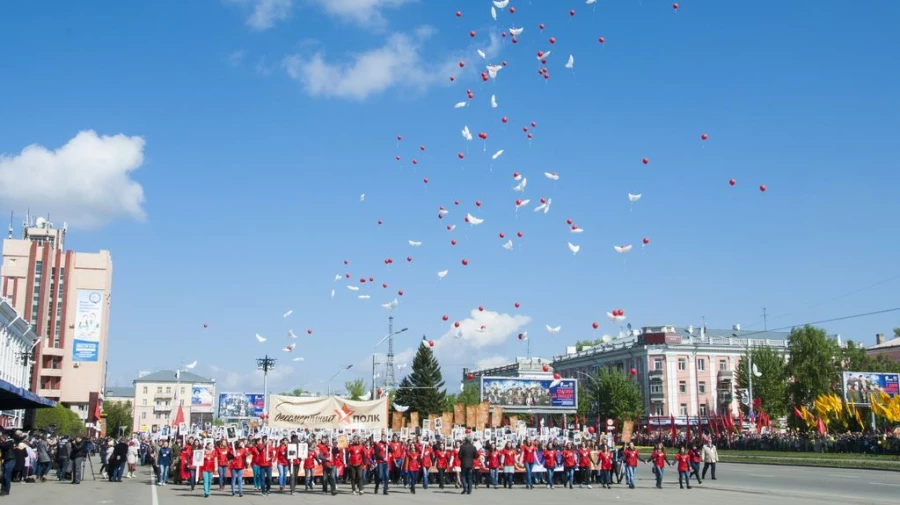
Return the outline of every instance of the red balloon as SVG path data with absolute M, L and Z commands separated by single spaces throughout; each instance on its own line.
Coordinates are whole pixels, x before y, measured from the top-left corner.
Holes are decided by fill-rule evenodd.
M 701 134 L 701 140 L 705 141 L 706 140 L 708 139 L 708 135 L 706 133 L 702 133 L 704 134 Z
M 473 38 L 476 36 L 476 32 L 474 30 L 469 32 L 469 36 Z
M 760 184 L 759 189 L 761 192 L 765 192 L 767 188 L 765 185 L 761 185 Z
M 513 173 L 513 177 L 516 181 L 520 176 L 521 174 L 517 172 L 515 172 Z
M 502 66 L 505 66 L 503 67 L 507 66 L 507 62 L 505 60 L 502 62 Z
M 423 182 L 426 184 L 428 184 L 429 180 L 427 177 L 423 179 Z
M 343 260 L 343 264 L 346 265 L 350 264 L 349 263 L 349 260 Z
M 455 17 L 461 17 L 462 15 L 461 11 L 456 11 L 455 15 L 457 16 Z
M 590 434 L 594 434 L 595 432 L 595 428 L 593 426 L 589 426 L 591 427 L 588 427 L 588 431 Z
M 458 321 L 454 323 L 454 327 L 458 328 L 460 325 L 460 324 Z
M 460 201 L 459 200 L 455 200 L 454 203 L 454 205 L 459 205 Z
M 402 141 L 402 137 L 403 136 L 399 135 L 397 137 L 398 142 L 401 141 Z
M 519 199 L 517 199 L 515 203 L 516 203 L 517 206 L 520 206 L 522 203 L 523 202 Z
M 479 207 L 483 204 L 479 201 L 476 201 L 475 203 L 476 207 Z
M 735 186 L 736 184 L 736 179 L 733 178 L 729 180 L 729 185 L 731 186 Z
M 450 78 L 449 78 L 451 82 L 454 82 L 455 81 L 455 77 L 454 76 L 450 76 Z
M 572 16 L 574 16 L 576 12 L 575 11 L 574 9 L 573 9 L 569 11 L 569 15 Z
M 515 302 L 515 305 L 514 303 L 515 308 L 520 308 L 520 304 L 519 302 Z
M 481 76 L 483 81 L 486 82 L 489 80 L 489 77 L 487 73 L 483 72 L 482 71 Z
M 307 333 L 308 335 L 312 335 L 313 334 L 313 330 L 311 329 L 307 329 Z
M 345 273 L 345 278 L 349 278 L 348 279 L 350 278 L 350 274 L 348 272 L 346 275 Z
M 504 237 L 505 239 L 505 234 L 502 232 L 499 233 L 499 238 L 503 239 Z
M 459 63 L 459 67 L 462 68 L 465 66 L 465 62 L 464 61 L 460 61 Z
M 646 237 L 645 236 L 642 240 L 643 244 L 646 245 L 650 243 L 650 239 Z
M 631 368 L 630 373 L 633 377 L 634 376 L 637 374 L 637 369 L 635 368 Z
M 479 311 L 483 311 L 484 309 L 484 307 L 483 306 L 479 306 L 478 309 Z
M 543 197 L 539 199 L 541 204 L 546 204 L 547 199 Z
M 208 323 L 204 323 L 203 325 L 204 329 L 208 328 Z
M 517 234 L 518 238 L 522 238 L 523 236 L 523 232 L 517 232 Z
M 602 36 L 600 36 L 598 40 L 601 44 L 605 43 L 605 38 Z
M 677 3 L 673 3 L 672 6 L 673 9 L 676 10 L 679 8 L 679 4 Z
M 448 315 L 443 315 L 442 318 L 443 321 L 448 321 L 449 319 Z
M 501 118 L 501 120 L 503 123 L 507 123 L 508 122 L 508 118 L 505 116 Z
M 642 161 L 643 164 L 645 165 L 649 164 L 649 158 L 643 158 Z
M 537 51 L 537 56 L 538 58 L 542 58 L 543 56 L 543 51 Z
M 464 154 L 460 152 L 459 154 L 458 152 L 458 158 L 460 159 L 464 159 L 465 155 Z
M 561 375 L 558 373 L 554 373 L 553 376 L 554 380 L 559 380 L 561 379 Z
M 383 221 L 382 220 L 378 220 L 377 223 L 378 225 L 382 225 L 383 223 Z
M 434 347 L 435 343 L 433 340 L 430 340 L 428 343 L 430 347 Z
M 571 219 L 567 219 L 567 221 L 566 221 L 568 225 L 572 225 L 573 224 L 573 220 Z
M 468 373 L 467 376 L 468 379 L 470 380 L 474 379 L 474 374 L 472 373 Z
M 402 158 L 398 155 L 399 156 L 395 156 L 395 159 L 398 161 L 402 160 L 400 159 Z
M 509 13 L 512 14 L 516 13 L 515 12 L 515 8 L 514 7 L 510 7 L 509 9 Z
M 366 281 L 366 279 L 364 278 L 360 278 L 360 283 L 365 283 Z
M 550 368 L 548 365 L 544 364 L 543 367 L 542 366 L 544 372 L 548 372 Z
M 529 133 L 528 132 L 527 137 L 528 139 L 532 139 L 533 138 L 533 134 Z M 545 77 L 545 78 L 549 78 L 549 74 L 548 73 Z
M 457 243 L 458 242 L 454 239 L 451 240 L 451 245 L 455 246 Z
M 412 162 L 412 164 L 416 165 L 417 164 L 417 160 L 415 159 L 413 159 Z
M 516 44 L 518 41 L 516 37 L 512 37 L 512 43 Z
M 536 127 L 537 125 L 535 121 L 532 121 L 531 124 L 532 127 Z
M 573 224 L 571 227 L 571 230 L 578 230 L 579 227 L 578 226 Z
M 519 333 L 518 335 L 518 339 L 520 340 L 524 340 L 525 336 L 524 333 Z
M 540 24 L 539 25 L 539 30 L 543 30 L 545 27 L 546 26 L 542 23 Z
M 463 266 L 467 266 L 468 264 L 468 260 L 466 259 L 462 259 L 461 262 Z
M 403 296 L 404 292 L 403 290 L 399 290 L 398 293 L 399 296 Z
M 597 322 L 596 322 L 592 323 L 593 330 L 594 329 L 598 329 L 599 325 Z
M 555 44 L 556 40 L 555 37 L 550 37 L 549 39 L 549 43 L 551 44 Z
M 379 397 L 383 394 L 383 390 L 380 388 L 378 388 L 376 392 Z
M 388 286 L 388 284 L 386 283 L 384 283 L 382 284 L 383 288 L 387 288 Z

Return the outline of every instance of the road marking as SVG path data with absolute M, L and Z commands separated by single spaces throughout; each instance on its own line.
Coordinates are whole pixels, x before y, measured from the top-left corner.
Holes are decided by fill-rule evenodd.
M 874 485 L 880 485 L 887 486 L 900 487 L 900 484 L 891 483 L 875 482 L 870 482 L 867 484 Z
M 775 476 L 771 475 L 755 474 L 747 474 L 752 477 L 767 478 L 772 478 Z
M 152 471 L 150 475 L 151 499 L 152 505 L 159 505 L 157 487 L 154 476 Z

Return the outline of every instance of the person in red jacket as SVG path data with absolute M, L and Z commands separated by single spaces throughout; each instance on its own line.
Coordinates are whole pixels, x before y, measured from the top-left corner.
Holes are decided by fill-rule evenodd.
M 436 450 L 434 451 L 435 463 L 438 473 L 439 489 L 444 489 L 446 474 L 446 472 L 449 467 L 449 461 L 451 456 L 450 451 L 445 449 L 443 442 L 438 442 Z
M 215 451 L 217 462 L 219 491 L 224 491 L 228 464 L 229 456 L 231 450 L 225 439 L 220 439 Z
M 504 488 L 512 488 L 516 462 L 517 452 L 513 447 L 512 442 L 507 441 L 501 452 L 501 463 L 504 475 Z
M 374 445 L 373 450 L 374 456 L 373 456 L 376 469 L 375 494 L 378 494 L 379 485 L 383 485 L 383 494 L 388 495 L 388 486 L 390 477 L 389 473 L 390 459 L 390 445 L 386 442 L 386 437 L 382 435 L 381 440 Z
M 217 455 L 212 443 L 208 443 L 205 448 L 204 453 L 203 466 L 199 469 L 202 475 L 203 485 L 204 497 L 209 497 L 213 473 L 216 471 L 217 461 Z
M 326 436 L 319 446 L 318 459 L 323 468 L 323 493 L 328 492 L 329 486 L 332 496 L 337 494 L 336 488 L 335 461 L 338 452 L 336 448 L 332 447 L 330 439 Z
M 237 496 L 243 497 L 243 481 L 244 483 L 243 473 L 246 466 L 246 459 L 248 455 L 247 451 L 243 446 L 243 441 L 240 440 L 235 443 L 235 448 L 231 453 L 231 457 L 228 465 L 231 472 L 231 494 L 235 497 L 235 485 L 237 485 Z
M 577 461 L 580 475 L 580 487 L 587 487 L 588 489 L 592 489 L 590 482 L 590 478 L 592 466 L 591 461 L 591 450 L 583 444 L 579 444 L 576 450 Z
M 292 496 L 295 491 L 298 475 L 302 469 L 303 463 L 298 454 L 292 459 L 287 457 L 289 480 L 289 491 Z M 292 432 L 291 437 L 290 444 L 295 446 L 300 443 L 298 435 Z M 289 452 L 286 456 L 290 456 Z
M 389 452 L 391 457 L 392 469 L 391 467 L 392 480 L 395 485 L 399 485 L 401 477 L 403 477 L 402 470 L 403 465 L 404 449 L 403 445 L 399 440 L 398 435 L 394 434 L 389 445 Z
M 287 456 L 288 442 L 287 438 L 281 438 L 279 445 L 275 449 L 275 459 L 278 469 L 279 491 L 283 493 L 286 485 L 289 472 L 289 464 Z
M 608 445 L 602 445 L 600 453 L 598 455 L 598 461 L 600 468 L 600 479 L 603 487 L 607 489 L 611 489 L 613 468 L 614 453 L 610 451 Z
M 686 451 L 685 447 L 683 446 L 679 449 L 679 453 L 675 456 L 675 460 L 679 477 L 679 484 L 681 489 L 684 489 L 686 484 L 687 489 L 691 489 L 690 480 L 690 456 Z
M 361 443 L 358 436 L 354 436 L 351 443 L 347 449 L 349 469 L 349 476 L 351 483 L 351 490 L 352 494 L 362 495 L 362 467 L 365 461 L 365 448 Z
M 423 489 L 427 489 L 429 484 L 430 472 L 433 465 L 434 457 L 434 448 L 428 443 L 422 445 L 418 451 L 420 455 L 421 461 L 423 480 Z
M 477 449 L 475 455 L 473 462 L 473 469 L 472 473 L 473 477 L 473 485 L 477 490 L 483 474 L 481 470 L 487 466 L 486 450 L 488 446 L 485 446 L 485 449 Z M 488 481 L 488 488 L 490 485 L 490 481 Z
M 272 465 L 275 458 L 275 450 L 269 442 L 267 436 L 263 436 L 251 450 L 254 464 L 259 468 L 261 483 L 261 491 L 264 496 L 270 494 L 271 489 L 272 469 Z
M 404 460 L 405 469 L 409 478 L 409 487 L 411 494 L 415 494 L 415 487 L 418 475 L 421 470 L 421 454 L 416 449 L 415 442 L 410 442 L 407 447 Z
M 361 483 L 363 488 L 369 481 L 369 477 L 374 468 L 374 445 L 372 437 L 368 437 L 363 444 L 364 448 L 364 460 L 361 469 Z
M 520 449 L 520 455 L 522 463 L 525 469 L 526 485 L 526 489 L 533 489 L 533 477 L 532 473 L 533 467 L 536 461 L 536 452 L 537 448 L 530 438 L 526 438 Z
M 627 447 L 623 450 L 626 482 L 629 488 L 633 489 L 635 488 L 634 483 L 635 472 L 640 455 L 639 451 L 635 448 L 633 443 L 629 443 Z
M 652 462 L 652 466 L 656 479 L 656 487 L 662 489 L 663 476 L 666 464 L 671 465 L 666 458 L 666 452 L 663 444 L 659 442 L 651 454 L 650 458 L 647 462 Z
M 314 474 L 317 463 L 318 448 L 312 439 L 308 445 L 307 457 L 303 461 L 305 491 L 312 491 L 314 482 Z
M 461 465 L 459 457 L 459 449 L 461 445 L 461 441 L 455 441 L 452 450 L 450 450 L 450 454 L 449 463 L 452 470 L 455 475 L 455 487 L 459 489 L 462 485 L 461 480 Z
M 182 480 L 187 480 L 193 492 L 196 482 L 195 475 L 195 471 L 192 465 L 194 446 L 194 442 L 193 438 L 190 438 L 182 450 L 180 458 Z
M 555 473 L 555 469 L 557 465 L 557 451 L 554 444 L 548 442 L 542 452 L 543 464 L 547 472 L 547 488 L 552 489 L 554 488 Z
M 564 486 L 566 486 L 570 489 L 574 489 L 574 473 L 577 461 L 576 454 L 572 446 L 571 442 L 567 442 L 562 452 L 562 457 L 565 476 Z
M 691 475 L 697 476 L 696 477 L 698 484 L 702 484 L 700 473 L 700 464 L 702 461 L 702 457 L 700 449 L 698 445 L 694 445 L 691 449 L 689 453 L 690 459 Z

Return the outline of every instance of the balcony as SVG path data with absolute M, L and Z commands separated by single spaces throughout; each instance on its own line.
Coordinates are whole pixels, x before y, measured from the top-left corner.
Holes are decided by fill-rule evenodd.
M 719 381 L 729 381 L 733 380 L 734 376 L 734 372 L 729 370 L 720 370 L 718 373 L 718 377 Z
M 154 413 L 155 412 L 162 413 L 167 413 L 172 411 L 172 407 L 171 404 L 162 405 L 156 404 L 153 408 Z
M 649 370 L 648 375 L 650 380 L 662 380 L 663 378 L 664 371 L 662 370 Z
M 61 389 L 38 389 L 37 393 L 39 396 L 51 399 L 56 399 L 58 400 L 61 396 Z
M 161 392 L 158 392 L 154 394 L 154 399 L 170 399 L 174 398 L 174 393 L 172 392 L 165 393 Z
M 42 377 L 62 377 L 64 371 L 60 368 L 41 368 L 39 374 Z
M 65 355 L 65 350 L 62 348 L 56 348 L 47 346 L 41 348 L 40 353 L 45 356 L 59 356 L 61 357 Z
M 664 390 L 661 389 L 657 391 L 655 391 L 651 389 L 649 394 L 651 401 L 655 401 L 656 400 L 661 401 L 665 396 Z

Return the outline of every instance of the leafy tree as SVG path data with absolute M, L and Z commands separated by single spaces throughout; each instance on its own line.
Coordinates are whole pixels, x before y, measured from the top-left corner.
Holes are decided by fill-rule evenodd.
M 589 386 L 582 388 L 588 392 L 587 401 L 599 402 L 599 415 L 603 418 L 612 418 L 620 421 L 628 419 L 638 419 L 644 412 L 644 403 L 641 390 L 637 382 L 620 369 L 613 367 L 606 367 L 600 369 Z
M 436 359 L 430 346 L 426 345 L 420 345 L 411 365 L 411 373 L 402 380 L 396 393 L 395 402 L 401 405 L 408 405 L 411 411 L 417 411 L 420 416 L 439 413 L 444 411 L 446 393 L 444 387 L 440 365 Z
M 106 402 L 103 407 L 103 410 L 106 415 L 106 433 L 110 436 L 119 436 L 121 433 L 127 435 L 133 433 L 133 407 L 131 401 L 124 402 L 126 403 L 114 402 Z
M 365 383 L 362 379 L 357 379 L 345 383 L 345 387 L 350 400 L 361 400 L 369 392 Z
M 579 352 L 586 348 L 595 347 L 593 346 L 599 345 L 603 343 L 602 339 L 597 339 L 593 340 L 587 339 L 589 340 L 580 340 L 576 341 L 575 345 L 576 349 L 576 352 Z
M 449 393 L 445 395 L 445 400 L 444 411 L 453 411 L 453 405 L 460 404 L 467 406 L 472 405 L 478 405 L 480 402 L 480 394 L 478 386 L 474 384 L 466 384 L 460 393 Z
M 876 372 L 896 372 L 900 371 L 900 363 L 894 361 L 884 355 L 879 354 L 873 355 L 867 355 L 865 347 L 850 340 L 847 345 L 842 351 L 841 370 L 843 371 Z
M 83 434 L 86 430 L 83 422 L 75 412 L 59 403 L 53 408 L 44 408 L 36 410 L 35 417 L 34 428 L 41 430 L 49 430 L 62 435 L 74 436 Z
M 215 426 L 220 427 L 225 425 L 225 423 L 224 419 L 219 418 L 215 418 L 212 423 L 214 427 Z
M 753 347 L 739 362 L 736 371 L 738 388 L 749 389 L 748 366 L 748 358 L 760 373 L 759 377 L 753 376 L 753 394 L 755 398 L 760 398 L 762 402 L 762 409 L 769 414 L 772 419 L 786 415 L 789 410 L 789 403 L 787 385 L 786 362 L 777 350 L 769 346 Z M 746 412 L 750 407 L 740 406 Z
M 893 328 L 894 337 L 900 337 L 900 327 L 895 327 L 897 328 Z
M 294 388 L 293 390 L 280 394 L 283 396 L 291 396 L 295 397 L 306 396 L 310 396 L 311 392 L 308 390 L 300 388 Z
M 809 406 L 820 394 L 829 394 L 834 392 L 839 383 L 839 361 L 841 354 L 838 344 L 827 336 L 826 332 L 822 329 L 807 325 L 802 328 L 796 328 L 791 331 L 789 338 L 789 358 L 786 368 L 786 372 L 789 379 L 788 389 L 791 405 L 798 406 Z

